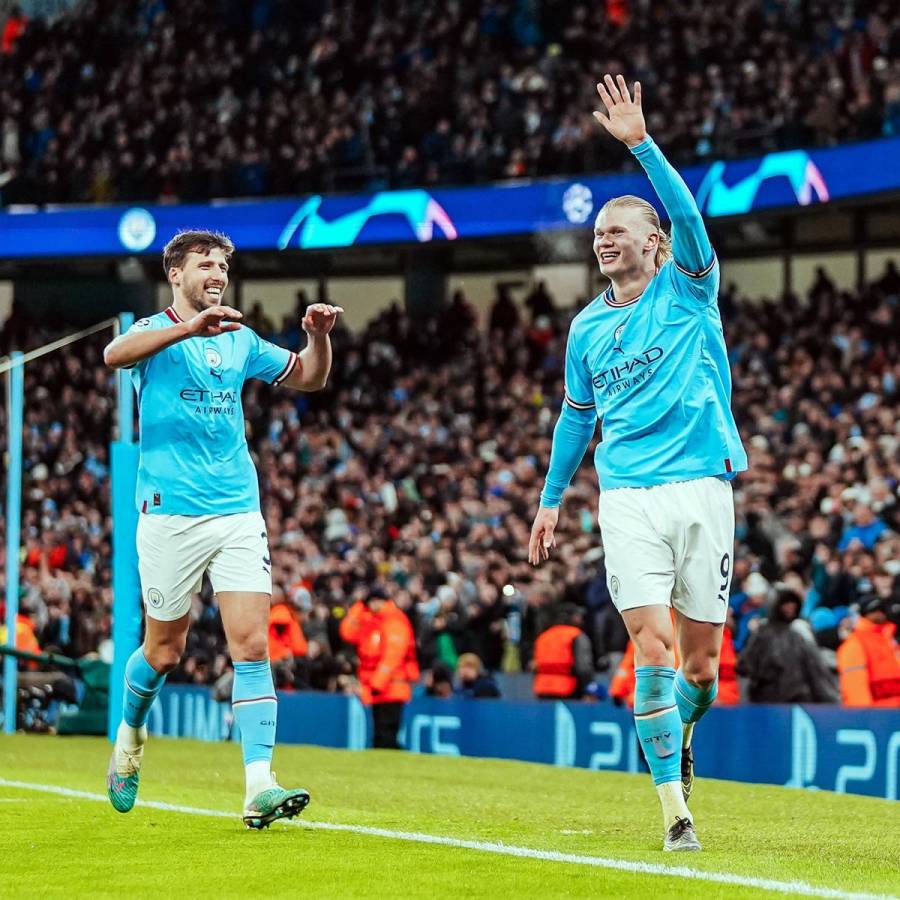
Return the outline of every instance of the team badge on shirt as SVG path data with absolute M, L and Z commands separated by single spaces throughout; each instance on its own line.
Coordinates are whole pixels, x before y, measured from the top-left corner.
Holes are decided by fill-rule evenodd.
M 207 345 L 204 349 L 204 354 L 206 361 L 210 368 L 210 374 L 222 382 L 222 366 L 223 362 L 222 357 L 217 348 L 212 345 Z

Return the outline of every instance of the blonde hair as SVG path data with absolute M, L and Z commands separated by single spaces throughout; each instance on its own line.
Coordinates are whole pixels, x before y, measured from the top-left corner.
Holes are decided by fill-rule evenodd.
M 672 248 L 670 235 L 662 228 L 656 209 L 647 201 L 634 195 L 624 195 L 609 199 L 601 209 L 598 217 L 610 208 L 621 207 L 637 209 L 643 214 L 643 218 L 656 229 L 659 239 L 654 261 L 657 271 L 672 255 Z

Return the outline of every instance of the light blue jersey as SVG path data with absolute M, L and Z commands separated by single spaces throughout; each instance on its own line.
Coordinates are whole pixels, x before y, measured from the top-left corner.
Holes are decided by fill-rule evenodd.
M 261 339 L 246 325 L 238 330 L 207 338 L 192 337 L 175 344 L 136 364 L 131 370 L 138 401 L 140 424 L 140 455 L 136 499 L 139 511 L 151 514 L 195 515 L 219 515 L 260 511 L 258 477 L 247 446 L 241 392 L 247 378 L 259 378 L 271 384 L 278 384 L 292 372 L 298 355 Z M 163 312 L 135 323 L 128 332 L 165 328 L 181 320 L 171 306 Z
M 552 457 L 542 498 L 543 506 L 557 506 L 592 437 L 598 417 L 602 431 L 594 460 L 602 489 L 644 487 L 711 476 L 732 477 L 747 467 L 747 458 L 730 408 L 731 378 L 717 299 L 720 272 L 697 207 L 683 180 L 667 162 L 650 137 L 632 151 L 645 168 L 672 222 L 673 259 L 665 262 L 640 296 L 626 303 L 616 301 L 611 286 L 576 316 L 570 328 L 566 357 L 564 406 L 554 434 Z

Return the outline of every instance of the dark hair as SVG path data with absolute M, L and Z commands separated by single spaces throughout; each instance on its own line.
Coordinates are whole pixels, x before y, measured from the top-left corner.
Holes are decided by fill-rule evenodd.
M 187 255 L 192 252 L 196 252 L 208 255 L 211 250 L 216 249 L 222 250 L 228 260 L 232 257 L 235 249 L 234 244 L 228 236 L 222 233 L 208 230 L 184 230 L 178 232 L 165 246 L 163 252 L 163 267 L 167 277 L 171 268 L 183 266 Z

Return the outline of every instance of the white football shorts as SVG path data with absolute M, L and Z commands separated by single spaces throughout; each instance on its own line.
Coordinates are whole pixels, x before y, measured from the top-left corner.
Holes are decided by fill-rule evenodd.
M 154 514 L 140 514 L 137 530 L 137 547 L 142 593 L 147 615 L 159 621 L 170 621 L 180 618 L 189 611 L 193 594 L 200 590 L 203 574 L 208 571 L 214 592 L 235 591 L 272 593 L 271 562 L 264 519 L 258 511 L 226 515 L 190 516 Z
M 649 487 L 612 489 L 601 492 L 599 521 L 605 553 L 607 585 L 616 608 L 620 611 L 651 605 L 668 605 L 692 620 L 722 624 L 726 618 L 732 570 L 734 538 L 734 504 L 731 483 L 716 476 Z

